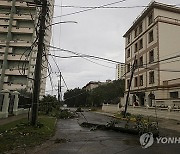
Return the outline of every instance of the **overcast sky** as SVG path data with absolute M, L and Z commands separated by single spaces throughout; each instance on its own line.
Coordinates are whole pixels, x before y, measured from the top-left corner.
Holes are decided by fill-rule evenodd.
M 124 48 L 125 48 L 123 35 L 128 29 L 132 24 L 135 19 L 144 9 L 143 7 L 136 7 L 134 8 L 128 8 L 124 9 L 120 8 L 116 9 L 96 9 L 72 15 L 54 18 L 54 22 L 65 21 L 76 21 L 78 24 L 69 23 L 58 25 L 53 26 L 52 42 L 51 45 L 65 49 L 85 54 L 88 54 L 103 57 L 121 62 L 124 62 Z M 69 59 L 56 58 L 56 61 L 58 64 L 69 89 L 72 89 L 76 87 L 80 87 L 81 88 L 89 82 L 92 81 L 104 81 L 108 79 L 115 80 L 115 64 L 109 63 L 99 60 L 89 59 L 99 64 L 93 63 L 82 58 L 67 58 Z M 68 14 L 76 11 L 85 10 L 82 8 L 64 8 L 58 7 L 62 5 L 67 6 L 99 6 L 119 1 L 117 0 L 55 0 L 55 8 L 54 17 Z M 57 94 L 57 85 L 58 79 L 57 74 L 58 70 L 51 57 L 49 60 L 51 64 L 52 68 L 52 72 L 51 77 L 53 86 L 55 90 L 52 92 L 49 91 L 52 89 L 49 79 L 47 81 L 46 91 L 51 94 Z M 149 4 L 152 0 L 127 0 L 124 2 L 119 3 L 109 6 L 129 6 L 145 6 Z M 51 53 L 60 56 L 70 56 L 74 55 L 66 52 L 58 51 L 51 51 Z M 180 4 L 179 0 L 158 0 L 156 1 L 171 4 Z M 63 83 L 63 91 L 66 91 L 66 88 Z

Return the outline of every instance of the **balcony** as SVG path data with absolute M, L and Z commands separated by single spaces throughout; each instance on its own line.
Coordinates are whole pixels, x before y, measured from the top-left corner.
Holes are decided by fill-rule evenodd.
M 10 41 L 10 46 L 15 47 L 29 47 L 33 44 L 31 42 L 27 41 Z M 0 43 L 0 45 L 1 45 L 1 44 Z
M 0 53 L 5 53 L 5 47 L 0 47 Z M 12 53 L 12 48 L 9 48 L 8 53 Z
M 7 33 L 8 31 L 8 26 L 2 26 L 4 27 L 0 26 L 0 33 Z
M 8 13 L 4 14 L 0 14 L 0 19 L 9 19 L 10 18 L 10 14 Z
M 4 60 L 4 54 L 0 54 L 0 60 Z
M 11 7 L 12 6 L 12 2 L 10 1 L 0 1 L 0 7 Z
M 7 20 L 1 19 L 0 21 L 0 25 L 3 26 L 9 26 L 9 20 Z M 17 22 L 15 21 L 13 21 L 12 25 L 15 26 L 16 26 Z
M 6 69 L 5 74 L 8 75 L 18 76 L 22 75 L 27 76 L 28 74 L 28 70 L 24 70 L 26 71 L 24 72 L 20 69 L 21 70 L 15 69 Z
M 29 34 L 33 34 L 33 28 L 23 28 L 13 27 L 12 30 L 13 33 L 18 33 L 27 34 L 25 33 Z
M 28 20 L 26 21 L 31 20 L 32 21 L 31 15 L 27 15 L 19 14 L 15 14 L 14 17 L 15 20 Z M 1 17 L 0 16 L 0 18 L 1 18 Z
M 16 2 L 15 6 L 18 7 L 24 8 L 22 7 L 26 8 L 28 8 L 26 7 L 33 9 L 31 8 L 36 8 L 36 6 L 32 4 L 31 4 L 28 6 L 26 2 L 21 2 L 23 1 L 19 2 Z
M 19 41 L 15 40 L 17 41 L 10 41 L 10 45 L 8 46 L 15 47 L 29 47 L 33 44 L 31 42 L 27 41 Z M 1 40 L 3 41 L 0 42 L 0 46 L 6 46 L 6 41 Z
M 10 61 L 29 61 L 29 57 L 24 55 L 19 55 L 9 54 L 7 59 Z
M 14 90 L 21 89 L 25 89 L 26 87 L 26 85 L 24 84 L 18 84 L 10 83 L 6 83 L 3 85 L 3 89 Z

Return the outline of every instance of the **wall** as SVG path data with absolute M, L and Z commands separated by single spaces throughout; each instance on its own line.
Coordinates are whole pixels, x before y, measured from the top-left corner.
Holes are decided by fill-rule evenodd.
M 162 23 L 160 23 L 158 24 L 159 28 L 159 52 L 160 60 L 171 57 L 172 56 L 179 55 L 180 51 L 180 26 L 178 26 L 170 24 Z M 176 62 L 167 63 L 173 60 L 178 60 L 176 59 L 172 59 L 168 61 L 161 62 L 160 69 L 161 70 L 175 70 L 179 71 L 180 61 L 174 61 Z M 172 79 L 179 78 L 180 74 L 180 72 L 175 72 L 161 71 L 160 74 L 160 82 L 162 86 L 164 80 L 168 80 Z
M 102 111 L 107 112 L 117 112 L 121 109 L 119 109 L 119 104 L 103 104 L 102 109 Z

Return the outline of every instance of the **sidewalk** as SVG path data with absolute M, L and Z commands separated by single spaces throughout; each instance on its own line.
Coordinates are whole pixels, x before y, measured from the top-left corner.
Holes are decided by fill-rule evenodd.
M 2 125 L 10 123 L 14 121 L 19 120 L 24 118 L 28 118 L 28 114 L 20 114 L 22 115 L 13 116 L 7 117 L 9 118 L 0 119 L 0 125 Z
M 160 132 L 164 135 L 175 135 L 180 136 L 180 119 L 178 120 L 170 119 L 166 119 L 166 117 L 164 118 L 158 118 L 160 117 L 157 118 L 160 130 Z M 101 110 L 102 111 L 97 111 L 95 112 L 101 114 L 106 115 L 112 117 L 116 118 L 115 117 L 114 114 L 116 113 L 114 112 L 105 112 Z M 144 115 L 144 114 L 140 112 L 135 114 L 139 114 L 141 113 L 142 115 L 147 116 L 146 114 Z
M 172 111 L 170 112 L 166 110 L 166 111 L 161 110 L 157 109 L 155 112 L 155 109 L 138 108 L 136 108 L 134 107 L 128 106 L 127 111 L 128 112 L 132 114 L 141 114 L 147 116 L 151 116 L 156 117 L 156 113 L 158 118 L 169 119 L 178 120 L 179 122 L 180 118 L 180 112 L 178 111 Z

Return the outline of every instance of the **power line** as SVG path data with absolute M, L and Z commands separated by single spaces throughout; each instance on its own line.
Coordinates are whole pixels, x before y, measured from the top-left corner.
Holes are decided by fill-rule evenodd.
M 98 9 L 96 8 L 88 8 L 90 9 L 86 9 L 78 11 L 72 13 L 66 14 L 60 16 L 56 16 L 52 18 L 57 18 L 67 16 L 81 13 L 93 10 Z M 104 7 L 116 4 L 121 3 L 127 1 L 125 0 L 120 0 L 122 1 L 118 1 L 106 4 L 98 6 L 100 7 Z
M 68 52 L 78 55 L 76 56 L 63 56 L 65 57 L 50 54 L 48 54 L 54 57 L 62 58 L 66 59 L 67 58 L 78 58 L 81 57 L 79 58 L 86 57 L 93 58 L 102 60 L 114 63 L 119 64 L 119 63 L 123 64 L 125 63 L 121 63 L 121 62 L 106 58 L 100 57 L 97 56 L 84 54 L 71 51 L 70 50 L 60 49 L 62 51 Z
M 91 60 L 88 59 L 82 56 L 85 54 L 81 54 L 73 51 L 67 50 L 52 46 L 48 46 L 51 48 L 58 49 L 62 51 L 69 52 L 73 54 L 77 55 L 82 58 L 88 61 L 98 65 L 110 68 L 116 69 L 117 68 L 107 66 L 102 64 L 100 64 Z M 106 59 L 101 57 L 91 56 L 95 58 L 104 59 L 104 60 Z M 53 56 L 60 57 L 58 56 L 49 54 L 52 56 Z M 117 60 L 116 63 L 120 63 L 121 62 L 117 62 Z M 86 56 L 90 56 L 92 55 L 88 55 Z M 107 58 L 106 60 L 108 60 Z M 111 61 L 113 61 L 112 59 Z M 110 60 L 109 59 L 109 61 L 110 61 Z M 114 61 L 114 62 L 115 62 L 115 61 Z
M 84 8 L 88 9 L 86 8 L 91 9 L 89 8 L 98 9 L 127 9 L 130 8 L 128 9 L 135 8 L 145 8 L 149 6 L 120 6 L 108 7 L 94 6 L 71 6 L 65 5 L 63 6 L 57 5 L 54 6 L 65 8 Z
M 57 63 L 53 57 L 52 58 L 59 72 L 60 73 L 64 83 L 68 91 L 68 89 L 69 89 L 66 83 L 61 71 Z
M 103 60 L 108 61 L 110 62 L 120 64 L 118 63 L 124 64 L 124 63 L 119 62 L 114 60 L 109 59 L 96 56 L 84 54 L 75 52 L 70 50 L 64 49 L 62 49 L 57 47 L 49 46 L 56 49 L 60 49 L 58 50 L 68 52 L 74 54 L 78 55 L 77 56 L 73 56 L 63 57 L 56 55 L 48 54 L 51 56 L 61 58 L 71 58 L 78 57 L 82 58 L 85 57 L 90 58 L 94 58 Z M 151 65 L 155 63 L 159 63 L 173 59 L 178 58 L 180 57 L 180 55 L 174 55 L 176 56 L 172 56 L 168 58 L 162 59 L 158 61 L 155 61 L 151 63 L 150 62 Z M 159 71 L 176 72 L 180 72 L 180 71 L 176 70 L 171 70 L 163 69 Z M 150 63 L 147 63 L 145 65 L 144 63 L 142 67 L 144 68 L 146 66 L 147 68 L 145 69 L 150 69 L 151 66 L 147 67 L 147 65 Z M 97 64 L 99 65 L 99 63 L 94 63 Z M 165 63 L 169 63 L 171 62 L 167 62 Z M 129 65 L 127 64 L 125 64 L 125 65 Z M 176 61 L 171 61 L 174 62 Z M 105 67 L 107 67 L 106 65 Z

